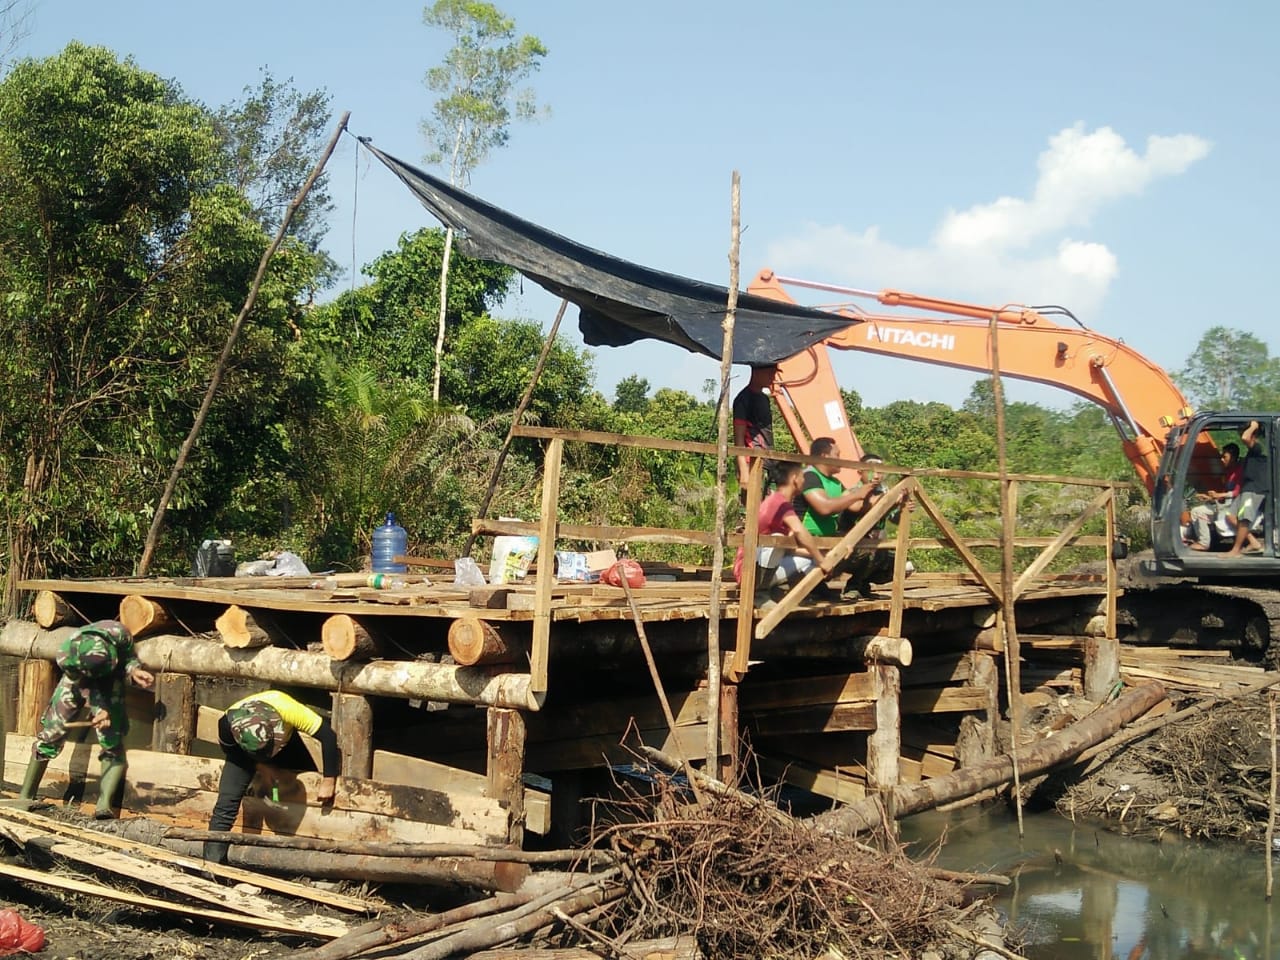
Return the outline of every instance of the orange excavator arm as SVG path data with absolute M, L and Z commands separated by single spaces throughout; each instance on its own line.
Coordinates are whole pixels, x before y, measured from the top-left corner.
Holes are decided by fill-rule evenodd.
M 1191 414 L 1185 398 L 1163 370 L 1121 342 L 1080 326 L 1065 325 L 1031 308 L 1019 306 L 989 307 L 890 291 L 873 292 L 780 277 L 764 269 L 747 288 L 749 293 L 795 303 L 787 287 L 801 287 L 874 300 L 883 306 L 921 312 L 915 315 L 873 313 L 844 302 L 832 311 L 848 317 L 851 325 L 828 339 L 780 363 L 775 394 L 789 429 L 802 449 L 816 436 L 834 436 L 845 457 L 864 453 L 848 423 L 828 348 L 854 350 L 981 372 L 992 371 L 991 318 L 998 323 L 1000 375 L 1052 385 L 1095 403 L 1107 411 L 1120 436 L 1123 448 L 1148 491 L 1152 491 L 1168 427 Z

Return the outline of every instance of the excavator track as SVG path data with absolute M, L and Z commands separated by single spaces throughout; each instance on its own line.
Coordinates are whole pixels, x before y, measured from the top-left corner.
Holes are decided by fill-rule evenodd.
M 1269 669 L 1280 669 L 1280 589 L 1215 583 L 1186 579 L 1161 578 L 1137 573 L 1137 565 L 1133 564 L 1122 582 L 1124 591 L 1117 603 L 1117 623 L 1122 639 L 1130 643 L 1229 649 L 1236 656 L 1263 664 Z

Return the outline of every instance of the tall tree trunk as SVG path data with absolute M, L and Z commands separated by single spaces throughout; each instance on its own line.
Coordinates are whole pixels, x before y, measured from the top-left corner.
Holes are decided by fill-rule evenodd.
M 446 232 L 441 271 L 439 303 L 438 328 L 434 356 L 433 386 L 432 395 L 433 401 L 439 402 L 440 396 L 441 367 L 446 325 L 448 279 L 454 233 L 452 227 L 447 227 Z

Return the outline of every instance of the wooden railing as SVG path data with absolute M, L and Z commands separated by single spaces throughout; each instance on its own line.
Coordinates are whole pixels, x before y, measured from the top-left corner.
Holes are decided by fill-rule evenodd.
M 1034 559 L 1015 575 L 1011 599 L 1023 597 L 1067 546 L 1102 548 L 1106 561 L 1106 636 L 1115 638 L 1116 567 L 1114 557 L 1116 489 L 1124 485 L 1092 479 L 1018 474 L 1007 475 L 1012 491 L 1010 509 L 1017 511 L 1017 484 L 1032 482 L 1097 488 L 1097 492 L 1081 512 L 1055 536 L 1015 537 L 1013 544 L 998 538 L 967 538 L 961 535 L 925 489 L 925 483 L 941 479 L 999 481 L 997 473 L 905 468 L 877 464 L 878 471 L 901 478 L 844 536 L 820 540 L 833 566 L 853 554 L 865 538 L 893 509 L 899 509 L 888 631 L 890 636 L 901 636 L 904 605 L 905 566 L 910 549 L 951 549 L 995 607 L 1004 605 L 1000 573 L 986 569 L 973 550 L 994 546 L 1004 550 L 1040 548 Z M 535 591 L 531 667 L 533 691 L 542 695 L 547 689 L 555 545 L 563 539 L 603 541 L 613 543 L 668 543 L 713 547 L 718 534 L 712 531 L 633 526 L 560 523 L 558 509 L 564 443 L 571 442 L 665 450 L 716 456 L 717 448 L 711 444 L 598 432 L 517 426 L 512 435 L 547 441 L 544 464 L 541 516 L 538 522 L 475 520 L 474 534 L 537 534 L 540 558 Z M 763 639 L 804 601 L 825 576 L 816 566 L 757 621 L 752 617 L 756 566 L 744 562 L 738 594 L 736 645 L 727 674 L 736 681 L 746 675 L 753 639 Z M 795 546 L 792 537 L 759 535 L 757 518 L 761 492 L 762 459 L 754 458 L 743 533 L 724 534 L 727 549 L 741 546 L 748 558 L 762 545 Z M 936 535 L 911 539 L 912 515 L 919 507 L 938 530 Z M 812 464 L 816 458 L 771 450 L 770 459 Z M 1087 522 L 1101 514 L 1105 519 L 1104 535 L 1083 534 Z M 728 457 L 757 455 L 760 451 L 729 447 Z M 856 469 L 866 467 L 856 461 L 823 461 Z

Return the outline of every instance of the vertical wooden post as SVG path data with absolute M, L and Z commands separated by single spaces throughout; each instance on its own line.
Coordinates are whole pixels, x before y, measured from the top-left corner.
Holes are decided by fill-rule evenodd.
M 526 739 L 526 726 L 523 714 L 515 709 L 490 707 L 487 711 L 487 780 L 486 795 L 501 802 L 508 812 L 508 843 L 514 847 L 522 847 L 525 817 L 523 780 Z
M 15 730 L 17 735 L 34 736 L 39 732 L 41 719 L 49 705 L 52 694 L 57 682 L 56 668 L 53 662 L 41 659 L 24 659 L 19 666 L 19 687 L 18 708 Z
M 734 682 L 740 682 L 747 672 L 754 626 L 754 597 L 756 582 L 759 507 L 762 498 L 763 476 L 763 457 L 755 457 L 750 464 L 742 549 L 743 557 L 739 587 L 738 617 L 734 653 L 729 678 Z
M 334 692 L 332 696 L 332 724 L 341 753 L 341 764 L 340 771 L 342 776 L 360 779 L 370 779 L 372 775 L 373 759 L 373 713 L 370 699 L 366 696 Z
M 706 741 L 706 769 L 711 776 L 720 778 L 718 759 L 722 751 L 718 742 L 721 699 L 721 591 L 724 562 L 727 464 L 730 418 L 729 387 L 738 294 L 740 261 L 740 175 L 735 169 L 731 179 L 731 240 L 729 253 L 730 273 L 725 316 L 722 322 L 722 346 L 720 372 L 720 390 L 717 408 L 717 451 L 714 543 L 709 601 L 707 677 L 708 695 L 711 712 L 708 718 Z
M 995 732 L 999 718 L 999 673 L 994 655 L 979 651 L 973 651 L 965 655 L 969 658 L 971 666 L 969 685 L 986 693 L 986 704 L 983 717 L 980 721 L 976 716 L 962 718 L 960 736 L 957 741 L 957 762 L 961 768 L 989 760 L 995 757 Z
M 1116 540 L 1115 488 L 1111 487 L 1106 503 L 1106 597 L 1106 638 L 1117 639 L 1117 600 L 1118 582 L 1117 563 L 1114 551 Z
M 1098 703 L 1104 702 L 1120 678 L 1120 642 L 1113 638 L 1099 638 L 1091 637 L 1086 640 L 1083 673 L 1083 685 L 1085 698 Z
M 739 746 L 739 687 L 735 685 L 724 685 L 720 688 L 719 731 L 720 761 L 721 773 L 720 778 L 723 782 L 734 783 L 738 782 L 740 753 Z
M 869 789 L 873 791 L 887 791 L 898 785 L 900 776 L 901 721 L 900 696 L 900 669 L 894 665 L 876 662 L 869 665 L 868 669 L 872 676 L 875 695 L 875 716 L 876 728 L 868 735 L 867 775 Z
M 195 736 L 197 709 L 193 678 L 187 674 L 163 673 L 156 676 L 154 691 L 156 704 L 151 749 L 157 752 L 186 755 L 190 753 L 190 745 Z
M 544 464 L 542 507 L 539 536 L 537 581 L 535 599 L 531 662 L 531 689 L 536 694 L 545 694 L 548 688 L 548 673 L 551 615 L 551 598 L 555 575 L 555 549 L 558 527 L 558 497 L 563 446 L 563 439 L 556 437 L 549 441 Z
M 909 494 L 907 499 L 901 506 L 900 510 L 895 551 L 891 606 L 888 628 L 888 635 L 894 637 L 901 637 L 904 603 L 904 591 L 911 516 L 914 504 L 914 497 Z

